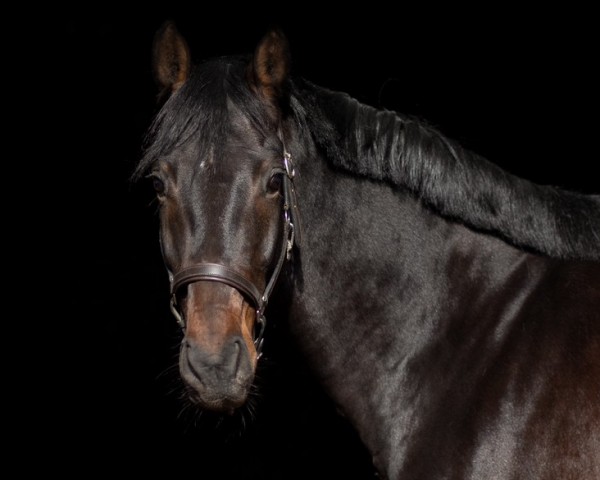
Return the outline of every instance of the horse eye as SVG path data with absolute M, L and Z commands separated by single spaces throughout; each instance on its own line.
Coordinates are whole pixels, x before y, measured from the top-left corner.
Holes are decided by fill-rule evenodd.
M 157 195 L 164 195 L 165 191 L 165 186 L 163 181 L 159 178 L 153 175 L 152 180 L 152 185 Z
M 273 174 L 270 178 L 267 186 L 269 193 L 275 193 L 280 192 L 282 184 L 282 173 Z

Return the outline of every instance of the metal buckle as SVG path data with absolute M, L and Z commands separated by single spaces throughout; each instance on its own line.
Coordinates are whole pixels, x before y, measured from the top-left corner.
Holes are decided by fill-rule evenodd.
M 286 172 L 288 178 L 293 179 L 295 175 L 295 170 L 293 166 L 291 155 L 288 151 L 284 151 L 284 156 L 283 160 Z
M 257 361 L 262 355 L 262 348 L 264 340 L 264 333 L 266 325 L 266 319 L 264 315 L 264 310 L 266 306 L 266 301 L 260 308 L 256 310 L 256 324 L 260 326 L 259 332 L 254 341 L 255 349 L 256 349 Z

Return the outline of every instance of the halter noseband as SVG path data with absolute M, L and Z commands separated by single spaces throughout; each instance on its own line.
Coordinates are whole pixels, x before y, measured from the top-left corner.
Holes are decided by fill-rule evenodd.
M 284 148 L 283 161 L 283 166 L 278 169 L 283 177 L 283 197 L 284 228 L 282 245 L 277 263 L 269 281 L 262 294 L 255 285 L 230 267 L 213 263 L 200 263 L 183 269 L 174 274 L 169 271 L 171 300 L 170 305 L 171 310 L 181 328 L 185 329 L 185 321 L 177 303 L 177 293 L 179 289 L 191 283 L 199 281 L 214 281 L 224 283 L 238 290 L 251 300 L 256 310 L 256 321 L 260 329 L 254 342 L 257 353 L 257 358 L 260 358 L 266 324 L 265 312 L 269 297 L 275 285 L 286 259 L 290 261 L 293 245 L 300 245 L 300 228 L 298 210 L 293 182 L 295 172 L 290 154 Z

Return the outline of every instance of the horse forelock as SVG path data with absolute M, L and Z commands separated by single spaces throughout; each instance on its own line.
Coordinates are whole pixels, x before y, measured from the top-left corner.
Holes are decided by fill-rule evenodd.
M 195 141 L 200 157 L 209 154 L 215 159 L 221 158 L 226 144 L 224 140 L 229 138 L 233 128 L 243 129 L 250 126 L 257 135 L 267 136 L 273 129 L 269 122 L 270 118 L 264 106 L 249 87 L 245 77 L 248 58 L 243 56 L 212 59 L 195 66 L 187 82 L 170 97 L 166 100 L 154 118 L 146 134 L 143 149 L 143 155 L 132 176 L 133 181 L 139 179 L 160 159 L 168 156 L 189 141 Z

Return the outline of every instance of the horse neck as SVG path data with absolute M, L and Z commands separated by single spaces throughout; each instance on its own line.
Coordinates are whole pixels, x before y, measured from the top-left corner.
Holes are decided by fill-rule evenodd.
M 303 244 L 298 254 L 301 281 L 295 285 L 290 324 L 294 337 L 326 391 L 355 427 L 372 454 L 401 459 L 413 422 L 420 418 L 420 395 L 428 390 L 427 384 L 442 375 L 442 366 L 436 358 L 444 358 L 440 340 L 467 335 L 471 328 L 478 332 L 502 329 L 502 319 L 482 318 L 487 299 L 493 300 L 493 293 L 504 289 L 514 273 L 542 261 L 499 240 L 470 230 L 432 213 L 408 193 L 399 193 L 389 185 L 331 170 L 325 160 L 318 165 L 298 165 L 298 199 L 304 226 Z M 386 420 L 394 416 L 401 419 L 396 425 Z M 525 292 L 530 285 L 516 285 Z
M 420 392 L 448 366 L 439 364 L 440 340 L 467 334 L 473 328 L 482 333 L 502 329 L 503 318 L 486 314 L 496 292 L 516 288 L 526 294 L 527 289 L 533 288 L 535 275 L 541 275 L 551 260 L 523 252 L 499 239 L 443 217 L 428 207 L 407 188 L 338 168 L 311 139 L 296 132 L 290 145 L 297 167 L 296 187 L 303 228 L 303 243 L 294 259 L 296 276 L 289 324 L 295 339 L 327 392 L 356 428 L 373 455 L 402 457 L 403 446 L 421 407 Z M 509 280 L 524 269 L 528 270 L 530 284 L 511 284 Z M 389 408 L 402 409 L 401 421 L 393 425 L 385 420 L 391 416 Z

